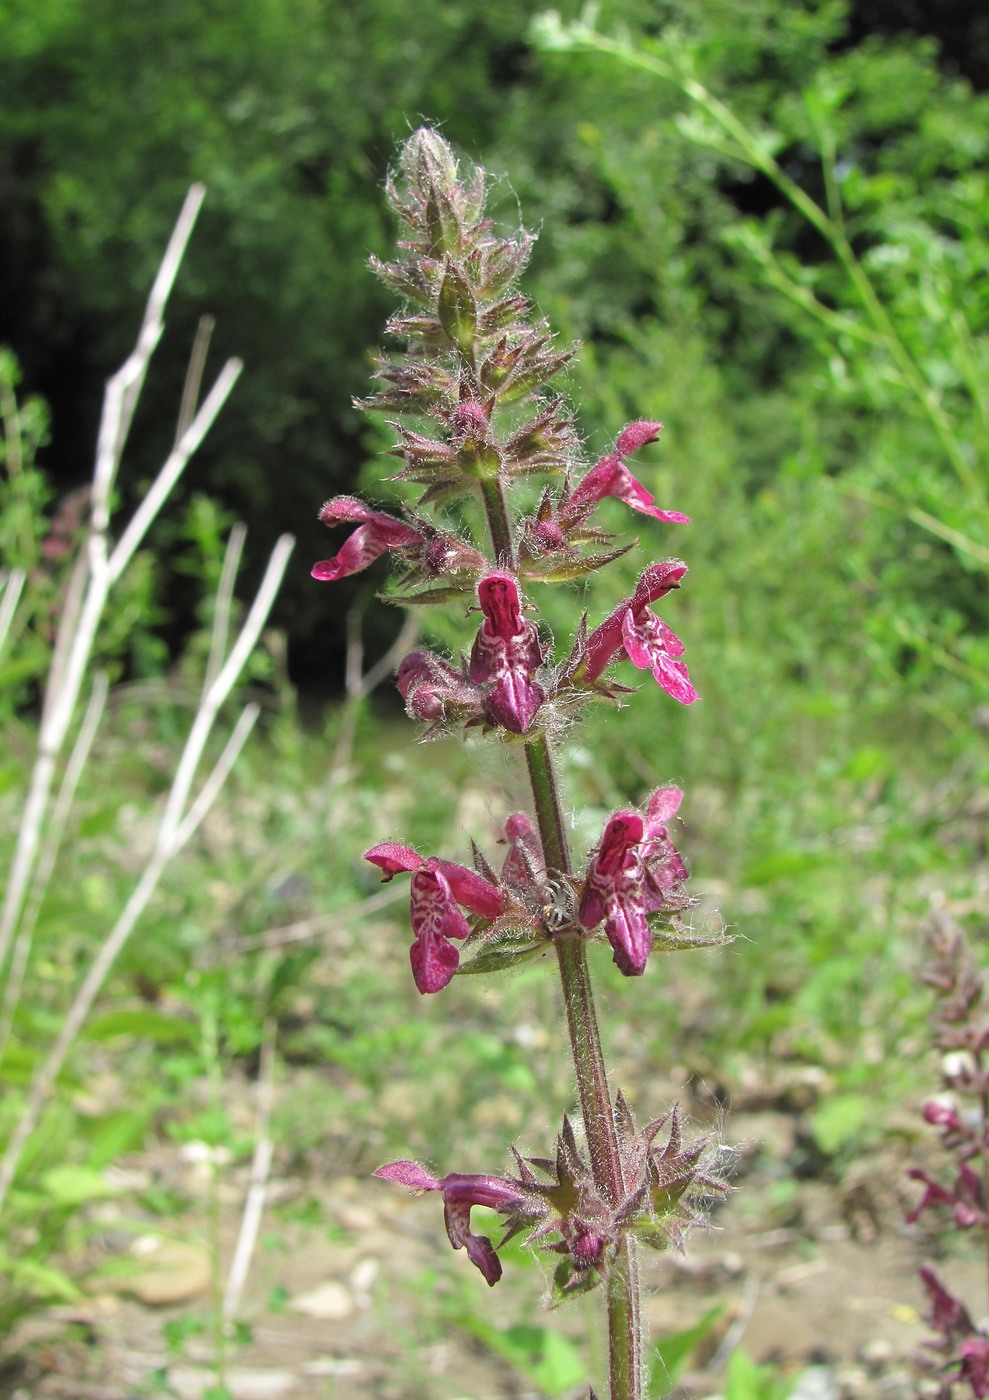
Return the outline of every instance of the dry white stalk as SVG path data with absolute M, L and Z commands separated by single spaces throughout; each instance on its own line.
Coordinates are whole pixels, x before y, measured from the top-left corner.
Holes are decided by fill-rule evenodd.
M 370 669 L 365 672 L 360 612 L 355 608 L 347 614 L 347 644 L 345 666 L 345 687 L 347 697 L 335 743 L 325 790 L 327 805 L 332 805 L 334 791 L 351 777 L 350 763 L 360 704 L 384 678 L 395 670 L 399 662 L 414 644 L 419 634 L 419 620 L 413 609 L 407 611 L 400 631 L 388 649 Z
M 38 915 L 55 863 L 68 817 L 103 711 L 108 691 L 108 678 L 106 672 L 98 672 L 95 676 L 89 702 L 61 782 L 53 810 L 45 831 L 41 849 L 24 910 L 18 926 L 8 981 L 4 992 L 3 1009 L 0 1018 L 0 1059 L 4 1053 L 14 1014 L 19 999 Z
M 0 655 L 2 653 L 12 625 L 25 580 L 25 572 L 21 569 L 13 569 L 2 578 L 0 585 Z
M 148 529 L 177 482 L 189 459 L 207 433 L 243 368 L 241 360 L 231 359 L 225 363 L 212 388 L 190 424 L 170 454 L 155 480 L 145 494 L 111 554 L 107 565 L 111 583 L 116 581 L 141 543 Z
M 75 995 L 59 1033 L 43 1066 L 34 1077 L 24 1110 L 0 1164 L 0 1209 L 5 1201 L 25 1147 L 38 1122 L 50 1092 L 110 970 L 155 891 L 167 865 L 194 833 L 219 791 L 259 714 L 258 705 L 247 705 L 197 798 L 190 804 L 189 799 L 197 768 L 219 709 L 257 643 L 280 584 L 294 541 L 283 535 L 276 544 L 257 595 L 224 666 L 199 705 L 183 749 L 159 825 L 156 842 L 142 875 Z
M 230 654 L 216 678 L 202 697 L 178 766 L 162 820 L 162 840 L 173 841 L 178 839 L 179 830 L 188 824 L 183 815 L 195 772 L 218 709 L 223 703 L 257 643 L 281 582 L 294 542 L 292 536 L 282 535 L 276 543 L 260 587 Z M 190 831 L 183 835 L 182 843 L 189 837 Z
M 211 316 L 205 315 L 200 318 L 190 354 L 178 415 L 175 442 L 179 441 L 194 417 L 210 342 L 215 325 L 215 319 Z
M 241 558 L 247 529 L 239 522 L 233 526 L 228 541 L 215 601 L 210 647 L 204 675 L 204 691 L 210 686 L 220 667 L 226 649 L 235 580 Z
M 255 1142 L 248 1193 L 223 1300 L 223 1318 L 229 1322 L 236 1316 L 246 1282 L 262 1218 L 273 1154 L 273 1143 L 270 1133 L 270 1122 L 274 1099 L 275 1041 L 276 1028 L 274 1021 L 269 1017 L 263 1030 L 257 1092 Z
M 38 750 L 0 916 L 0 971 L 5 964 L 20 918 L 36 861 L 56 770 L 75 708 L 109 590 L 122 573 L 233 386 L 241 368 L 240 361 L 227 361 L 208 397 L 176 445 L 108 558 L 107 543 L 110 495 L 138 395 L 163 328 L 162 314 L 204 194 L 202 185 L 189 191 L 150 294 L 134 351 L 107 384 L 96 455 L 88 541 L 74 567 L 53 656 L 40 727 Z
M 195 183 L 188 192 L 151 289 L 135 347 L 126 361 L 107 384 L 98 439 L 93 488 L 93 529 L 101 535 L 108 528 L 110 497 L 119 462 L 151 357 L 164 329 L 163 313 L 205 194 L 205 186 Z

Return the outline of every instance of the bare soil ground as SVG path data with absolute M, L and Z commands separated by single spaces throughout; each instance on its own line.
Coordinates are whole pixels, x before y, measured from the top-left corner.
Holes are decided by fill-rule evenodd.
M 643 1259 L 648 1335 L 661 1338 L 696 1323 L 717 1302 L 724 1308 L 678 1394 L 713 1395 L 723 1387 L 725 1358 L 735 1345 L 799 1378 L 796 1394 L 806 1400 L 902 1400 L 923 1393 L 924 1384 L 912 1363 L 926 1334 L 916 1268 L 932 1252 L 930 1239 L 903 1219 L 917 1191 L 904 1173 L 925 1152 L 925 1131 L 912 1112 L 886 1126 L 877 1146 L 841 1171 L 807 1156 L 804 1116 L 820 1087 L 804 1072 L 738 1090 L 725 1136 L 742 1148 L 736 1191 L 708 1229 L 691 1235 L 687 1255 L 651 1255 Z M 265 1215 L 239 1314 L 249 1326 L 230 1346 L 226 1383 L 233 1400 L 532 1400 L 540 1394 L 522 1374 L 494 1356 L 457 1321 L 457 1308 L 470 1307 L 493 1321 L 546 1321 L 586 1345 L 585 1333 L 594 1330 L 594 1299 L 541 1318 L 532 1299 L 540 1278 L 531 1268 L 489 1293 L 464 1258 L 449 1251 L 437 1199 L 416 1199 L 361 1174 L 280 1173 L 277 1159 L 268 1183 Z M 118 1400 L 154 1395 L 206 1400 L 217 1381 L 208 1334 L 165 1345 L 165 1323 L 209 1308 L 209 1255 L 203 1244 L 210 1168 L 186 1147 L 160 1146 L 129 1164 L 137 1180 L 175 1189 L 191 1204 L 187 1220 L 173 1220 L 165 1240 L 151 1222 L 136 1255 L 133 1228 L 118 1231 L 115 1202 L 102 1208 L 93 1248 L 125 1251 L 132 1267 L 116 1288 L 102 1287 L 83 1303 L 34 1318 L 7 1341 L 0 1397 Z M 226 1266 L 233 1252 L 248 1186 L 248 1166 L 227 1166 L 220 1179 L 221 1251 Z M 982 1297 L 985 1265 L 962 1257 L 945 1267 L 962 1296 Z

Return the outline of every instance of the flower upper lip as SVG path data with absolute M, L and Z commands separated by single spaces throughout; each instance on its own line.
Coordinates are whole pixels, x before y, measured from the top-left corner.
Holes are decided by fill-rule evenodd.
M 482 578 L 478 586 L 478 595 L 483 621 L 474 642 L 469 663 L 470 680 L 487 685 L 486 708 L 493 722 L 514 733 L 521 734 L 527 731 L 545 697 L 545 691 L 534 678 L 534 673 L 542 663 L 544 655 L 536 628 L 522 616 L 520 593 L 515 579 L 507 572 L 497 571 Z

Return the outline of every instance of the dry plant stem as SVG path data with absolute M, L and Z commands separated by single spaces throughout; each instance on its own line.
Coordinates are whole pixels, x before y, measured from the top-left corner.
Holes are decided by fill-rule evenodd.
M 297 921 L 289 925 L 269 929 L 260 934 L 244 936 L 232 940 L 229 946 L 235 952 L 246 952 L 261 948 L 275 948 L 329 934 L 340 928 L 346 928 L 351 920 L 364 920 L 370 915 L 408 898 L 407 891 L 396 885 L 390 885 L 375 894 L 343 908 L 331 915 Z
M 226 549 L 215 601 L 209 653 L 204 674 L 203 693 L 207 692 L 219 670 L 226 650 L 236 575 L 239 568 L 246 536 L 246 527 L 238 521 L 231 530 Z
M 225 1321 L 229 1322 L 236 1316 L 247 1278 L 262 1218 L 273 1153 L 273 1144 L 270 1134 L 270 1122 L 274 1099 L 275 1048 L 276 1024 L 270 1017 L 263 1028 L 257 1097 L 255 1142 L 250 1181 L 244 1212 L 223 1299 L 222 1312 Z
M 204 818 L 240 752 L 260 711 L 256 704 L 245 707 L 223 751 L 195 800 L 189 803 L 193 781 L 220 705 L 225 701 L 259 637 L 279 587 L 294 541 L 285 535 L 276 544 L 260 588 L 231 653 L 196 713 L 166 801 L 153 851 L 138 882 L 78 990 L 47 1059 L 33 1081 L 24 1110 L 0 1164 L 0 1208 L 5 1200 L 25 1147 L 38 1122 L 50 1092 L 106 978 L 157 887 L 170 860 L 181 850 Z
M 109 589 L 122 573 L 191 456 L 207 432 L 240 372 L 240 362 L 228 361 L 208 397 L 178 443 L 110 555 L 107 546 L 110 496 L 125 441 L 150 358 L 162 334 L 164 308 L 205 191 L 196 185 L 189 192 L 152 288 L 134 351 L 108 383 L 103 406 L 94 473 L 89 539 L 75 566 L 56 645 L 40 726 L 38 751 L 0 917 L 0 970 L 5 964 L 21 914 L 38 851 L 56 769 L 75 708 Z
M 60 628 L 59 643 L 65 638 L 62 662 L 52 673 L 58 680 L 57 690 L 49 686 L 42 717 L 37 754 L 0 922 L 0 968 L 4 963 L 19 919 L 36 856 L 56 768 L 75 707 L 102 613 L 111 587 L 123 571 L 191 456 L 207 431 L 240 371 L 239 363 L 228 362 L 199 413 L 142 502 L 109 559 L 106 555 L 106 538 L 94 528 L 99 512 L 94 494 L 94 521 L 90 536 L 84 594 L 74 628 L 66 625 L 72 614 L 67 610 Z
M 215 318 L 207 315 L 200 318 L 189 358 L 177 422 L 175 442 L 179 441 L 194 418 L 209 346 L 215 326 Z
M 15 1010 L 19 1000 L 38 915 L 59 851 L 64 830 L 75 796 L 105 705 L 109 685 L 107 673 L 99 671 L 94 680 L 89 702 L 65 770 L 49 823 L 47 827 L 25 907 L 17 932 L 8 982 L 4 992 L 3 1009 L 0 1015 L 0 1062 L 4 1056 Z
M 188 192 L 151 290 L 135 348 L 123 366 L 108 382 L 104 403 L 97 448 L 96 472 L 94 478 L 94 529 L 104 533 L 109 523 L 110 494 L 123 449 L 151 357 L 164 329 L 163 313 L 205 194 L 204 186 L 195 183 Z
M 14 568 L 5 576 L 0 584 L 0 654 L 1 656 L 11 628 L 25 580 L 24 570 Z
M 420 621 L 411 611 L 406 614 L 398 634 L 385 653 L 367 671 L 363 670 L 364 655 L 360 626 L 362 613 L 353 608 L 347 615 L 347 645 L 345 669 L 346 699 L 343 706 L 340 725 L 334 747 L 326 788 L 327 803 L 331 805 L 336 788 L 347 779 L 361 704 L 379 684 L 393 674 L 399 662 L 414 645 L 420 630 Z M 328 822 L 332 828 L 334 818 L 332 812 Z
M 613 1107 L 595 1007 L 584 938 L 560 933 L 555 941 L 572 1056 L 588 1149 L 596 1185 L 613 1205 L 618 1205 L 625 1193 Z M 642 1400 L 640 1303 L 635 1242 L 626 1236 L 618 1244 L 608 1278 L 608 1321 L 611 1400 Z M 525 743 L 526 760 L 539 832 L 547 868 L 564 876 L 573 873 L 557 778 L 547 737 L 540 735 Z M 484 482 L 483 498 L 493 543 L 501 560 L 510 566 L 512 534 L 500 482 Z

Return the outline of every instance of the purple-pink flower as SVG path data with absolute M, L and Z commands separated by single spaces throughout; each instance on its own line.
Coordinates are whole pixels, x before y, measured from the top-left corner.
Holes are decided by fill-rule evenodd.
M 354 497 L 340 496 L 325 502 L 318 519 L 329 526 L 347 522 L 359 522 L 359 528 L 347 539 L 335 558 L 318 562 L 311 571 L 312 577 L 321 581 L 334 581 L 362 570 L 386 552 L 420 547 L 424 542 L 422 533 L 387 513 L 371 510 L 365 503 Z
M 642 575 L 633 595 L 624 601 L 591 634 L 584 647 L 580 671 L 586 682 L 596 681 L 611 661 L 624 656 L 640 669 L 650 670 L 660 686 L 681 703 L 688 704 L 697 699 L 697 693 L 690 682 L 686 664 L 679 659 L 684 653 L 683 644 L 669 626 L 650 610 L 649 605 L 678 587 L 687 567 L 680 560 L 670 559 L 650 566 Z
M 629 470 L 623 459 L 643 446 L 658 439 L 663 424 L 647 421 L 637 421 L 627 426 L 618 436 L 613 452 L 602 457 L 577 486 L 560 504 L 558 515 L 563 522 L 584 521 L 597 504 L 606 497 L 617 498 L 635 510 L 666 523 L 690 523 L 690 517 L 678 512 L 657 508 L 654 498 Z
M 642 975 L 654 939 L 646 916 L 665 908 L 683 907 L 675 893 L 687 878 L 686 870 L 666 827 L 679 808 L 683 792 L 673 785 L 656 790 L 651 797 L 645 818 L 632 808 L 616 812 L 606 823 L 597 851 L 589 863 L 578 918 L 583 927 L 591 930 L 604 920 L 605 931 L 614 952 L 614 960 L 624 975 Z
M 334 581 L 363 570 L 383 554 L 390 552 L 402 552 L 414 556 L 422 572 L 429 577 L 461 572 L 478 573 L 486 564 L 484 556 L 471 546 L 424 520 L 414 526 L 387 513 L 373 510 L 357 498 L 342 495 L 327 501 L 318 515 L 321 521 L 331 527 L 337 524 L 358 522 L 358 527 L 333 559 L 318 562 L 311 571 L 312 577 L 322 581 Z
M 470 1211 L 474 1204 L 500 1210 L 509 1210 L 520 1202 L 519 1194 L 507 1181 L 493 1176 L 452 1173 L 438 1180 L 417 1162 L 400 1160 L 382 1166 L 373 1173 L 377 1177 L 409 1187 L 417 1192 L 438 1190 L 443 1194 L 446 1230 L 454 1249 L 466 1248 L 469 1257 L 491 1287 L 498 1282 L 502 1274 L 502 1267 L 494 1247 L 488 1237 L 472 1234 L 470 1227 Z
M 466 938 L 471 931 L 459 905 L 486 919 L 496 919 L 505 909 L 505 895 L 497 886 L 468 868 L 436 857 L 423 858 L 412 848 L 396 843 L 381 843 L 366 852 L 364 858 L 382 870 L 386 882 L 399 872 L 411 872 L 411 919 L 415 940 L 409 952 L 414 979 L 420 994 L 434 993 L 443 989 L 453 977 L 459 965 L 459 952 L 450 940 Z
M 475 639 L 469 662 L 469 676 L 474 683 L 486 686 L 485 705 L 490 721 L 518 735 L 526 732 L 545 696 L 545 692 L 533 676 L 543 660 L 543 651 L 535 627 L 523 618 L 518 585 L 511 575 L 499 571 L 482 578 L 478 586 L 478 597 L 484 620 Z
M 983 1400 L 989 1391 L 989 1339 L 981 1335 L 976 1335 L 965 1340 L 959 1350 L 960 1363 L 959 1377 L 967 1382 L 977 1400 Z

